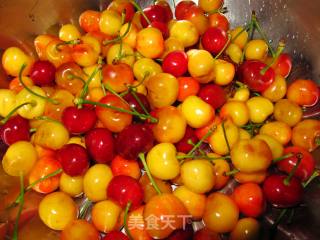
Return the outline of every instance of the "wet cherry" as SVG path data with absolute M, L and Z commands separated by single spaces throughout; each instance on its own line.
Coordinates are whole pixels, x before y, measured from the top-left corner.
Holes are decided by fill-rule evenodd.
M 157 21 L 158 22 L 167 22 L 167 16 L 166 12 L 163 7 L 162 7 L 158 5 L 151 5 L 142 10 L 144 13 L 150 21 L 151 22 Z M 147 27 L 148 25 L 148 24 L 145 18 L 141 15 L 140 19 L 143 27 Z
M 49 61 L 37 60 L 33 65 L 30 72 L 30 78 L 33 80 L 34 84 L 39 85 L 41 86 L 50 84 L 50 83 L 54 82 L 55 78 L 55 74 L 56 70 L 55 66 L 50 62 Z
M 29 122 L 27 119 L 20 117 L 22 116 L 17 115 L 10 118 L 5 124 L 0 127 L 0 136 L 4 144 L 10 145 L 18 141 L 29 141 L 30 139 L 30 127 Z

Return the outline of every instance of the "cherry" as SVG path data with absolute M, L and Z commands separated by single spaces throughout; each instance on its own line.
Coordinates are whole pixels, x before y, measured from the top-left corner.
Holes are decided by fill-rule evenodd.
M 78 176 L 82 175 L 86 172 L 89 167 L 89 157 L 85 148 L 82 146 L 78 144 L 67 144 L 57 151 L 57 157 L 59 161 L 61 164 L 63 170 L 67 175 L 74 176 Z
M 187 222 L 185 226 L 183 226 L 183 229 L 178 229 L 171 233 L 169 237 L 165 239 L 170 240 L 187 240 L 192 239 L 193 235 L 193 229 L 191 224 L 187 224 Z
M 273 63 L 272 67 L 275 71 L 275 73 L 280 75 L 284 77 L 285 79 L 290 74 L 292 67 L 292 60 L 290 55 L 285 53 L 282 53 L 278 58 L 274 64 Z
M 163 22 L 158 21 L 154 21 L 147 27 L 152 27 L 157 28 L 161 32 L 164 39 L 168 38 L 169 36 L 169 30 L 167 24 Z
M 106 235 L 106 236 L 101 239 L 103 240 L 129 240 L 129 238 L 123 233 L 119 231 L 112 231 L 110 232 Z
M 33 65 L 30 71 L 30 78 L 33 80 L 34 84 L 39 85 L 41 86 L 50 84 L 51 83 L 55 80 L 55 75 L 56 69 L 54 65 L 50 62 L 49 61 L 37 60 Z
M 168 22 L 173 19 L 173 14 L 171 10 L 170 6 L 168 2 L 164 0 L 160 0 L 158 1 L 157 2 L 156 0 L 155 5 L 159 6 L 163 8 L 165 13 L 166 22 Z
M 297 168 L 294 174 L 294 175 L 302 181 L 305 181 L 309 179 L 313 173 L 315 168 L 315 160 L 311 154 L 311 153 L 307 151 L 301 147 L 297 146 L 291 146 L 284 149 L 284 155 L 292 154 L 292 156 L 286 158 L 278 162 L 277 163 L 277 167 L 282 171 L 287 172 L 285 173 L 290 173 L 298 161 L 298 157 L 302 158 L 301 159 L 301 162 Z
M 66 107 L 62 114 L 62 121 L 65 126 L 71 134 L 82 134 L 88 131 L 93 128 L 96 122 L 97 118 L 95 112 L 95 110 L 87 107 L 83 108 L 80 109 L 74 106 Z
M 27 119 L 23 118 L 19 115 L 18 115 L 11 117 L 5 124 L 0 127 L 0 136 L 2 140 L 6 145 L 10 145 L 18 141 L 29 141 L 30 139 L 30 127 L 29 122 Z
M 200 98 L 209 104 L 215 109 L 217 109 L 221 107 L 227 100 L 226 94 L 221 86 L 214 84 L 206 84 L 201 87 L 199 92 L 198 95 Z
M 204 49 L 210 52 L 215 55 L 216 55 L 224 48 L 228 41 L 228 37 L 226 31 L 223 30 L 223 29 L 216 27 L 209 27 L 204 33 L 201 40 L 202 45 Z
M 177 20 L 181 20 L 185 19 L 185 16 L 189 10 L 191 6 L 195 5 L 195 2 L 188 0 L 184 0 L 180 2 L 176 5 L 175 12 L 175 16 Z
M 116 140 L 116 147 L 118 154 L 125 158 L 126 159 L 135 159 L 138 157 L 139 153 L 144 153 L 148 151 L 152 148 L 154 140 L 153 134 L 149 127 L 143 124 L 133 124 L 128 126 L 121 132 L 120 132 Z
M 261 92 L 265 90 L 274 82 L 275 78 L 275 73 L 273 69 L 272 68 L 268 68 L 268 69 L 263 75 L 262 71 L 268 66 L 266 64 L 259 61 L 251 60 L 253 61 L 246 61 L 240 66 L 238 71 L 239 75 L 239 80 L 246 84 L 252 91 Z
M 184 51 L 178 50 L 168 53 L 166 56 L 163 60 L 162 64 L 162 68 L 164 72 L 169 73 L 175 76 L 175 77 L 179 77 L 183 75 L 187 72 L 188 68 L 188 59 L 187 55 Z
M 303 188 L 301 183 L 299 179 L 293 176 L 288 183 L 289 184 L 285 184 L 285 179 L 287 179 L 287 176 L 282 174 L 274 174 L 269 176 L 265 180 L 263 184 L 263 191 L 268 202 L 269 202 L 276 207 L 286 208 L 295 206 L 299 204 L 302 200 L 303 194 Z
M 195 232 L 194 237 L 193 235 L 193 240 L 221 240 L 221 238 L 218 233 L 215 232 L 210 230 L 207 228 L 203 228 Z
M 94 128 L 96 129 L 92 129 L 86 133 L 85 138 L 85 143 L 90 156 L 98 163 L 107 163 L 111 161 L 113 159 L 114 155 L 114 140 L 112 135 L 110 131 L 105 128 Z
M 122 207 L 124 208 L 130 201 L 131 203 L 132 210 L 138 207 L 142 204 L 143 198 L 143 191 L 142 187 L 137 180 L 132 177 L 124 175 L 120 175 L 113 177 L 108 186 L 107 190 L 107 194 L 108 198 L 116 202 Z
M 131 93 L 130 92 L 123 97 L 125 101 L 129 104 L 130 108 L 135 110 L 139 113 L 144 114 L 146 114 L 142 107 L 139 103 L 138 100 L 142 104 L 147 112 L 151 111 L 150 110 L 150 105 L 148 101 L 146 96 L 142 94 L 137 92 Z M 140 120 L 140 118 L 138 118 L 135 120 Z M 139 100 L 136 99 L 138 98 Z
M 193 147 L 193 146 L 195 146 L 190 143 L 196 144 L 198 141 L 198 139 L 194 131 L 191 127 L 187 126 L 184 137 L 177 143 L 176 142 L 176 147 L 178 152 L 188 153 Z
M 162 7 L 158 5 L 151 5 L 142 10 L 144 13 L 150 21 L 151 23 L 155 21 L 160 22 L 166 23 L 167 21 L 167 14 L 163 7 Z M 141 15 L 141 23 L 144 28 L 148 26 L 148 24 L 145 18 Z

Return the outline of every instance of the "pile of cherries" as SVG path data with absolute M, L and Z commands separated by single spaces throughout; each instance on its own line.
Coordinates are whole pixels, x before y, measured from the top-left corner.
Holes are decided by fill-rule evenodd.
M 20 218 L 24 213 L 30 190 L 44 195 L 37 207 L 40 218 L 48 228 L 60 231 L 62 240 L 159 239 L 261 239 L 258 219 L 266 212 L 266 203 L 283 210 L 283 216 L 301 204 L 305 187 L 318 175 L 312 153 L 320 143 L 320 120 L 304 119 L 303 110 L 318 103 L 320 88 L 310 79 L 297 79 L 287 85 L 286 78 L 290 75 L 292 64 L 290 56 L 283 52 L 286 43 L 280 41 L 276 50 L 270 45 L 254 13 L 249 24 L 230 29 L 229 22 L 224 13 L 223 0 L 199 0 L 199 4 L 185 0 L 179 2 L 172 11 L 167 1 L 159 0 L 143 9 L 133 0 L 114 0 L 102 12 L 85 10 L 79 18 L 80 29 L 71 24 L 62 25 L 57 36 L 46 34 L 37 36 L 34 42 L 37 57 L 26 54 L 21 48 L 11 47 L 5 50 L 2 57 L 2 66 L 11 79 L 7 89 L 0 89 L 0 113 L 1 117 L 0 136 L 7 149 L 2 159 L 2 167 L 6 174 L 21 178 L 20 190 L 5 208 L 15 216 L 9 224 L 8 236 L 16 240 L 24 223 Z M 235 181 L 236 185 L 230 195 L 221 190 Z M 201 221 L 203 228 L 195 232 L 193 226 Z M 77 199 L 85 200 L 79 207 L 76 203 Z M 252 39 L 254 31 L 260 38 Z

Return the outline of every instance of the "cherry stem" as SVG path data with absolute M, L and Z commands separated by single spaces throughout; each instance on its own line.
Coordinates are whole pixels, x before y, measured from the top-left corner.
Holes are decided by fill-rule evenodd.
M 55 105 L 57 105 L 60 103 L 57 100 L 50 98 L 46 96 L 41 95 L 33 91 L 23 82 L 22 77 L 22 73 L 25 68 L 26 68 L 26 64 L 23 64 L 21 67 L 20 71 L 19 72 L 19 81 L 24 88 L 30 93 L 33 95 L 45 100 Z
M 226 43 L 219 53 L 216 55 L 214 59 L 217 60 L 222 54 L 228 46 L 231 40 L 231 34 L 228 33 L 228 39 Z
M 195 150 L 199 148 L 204 141 L 205 140 L 213 133 L 214 130 L 215 132 L 216 126 L 212 126 L 214 127 L 211 127 L 205 135 L 199 140 L 187 154 L 188 155 L 192 155 L 192 154 Z
M 116 111 L 133 115 L 138 117 L 143 120 L 148 119 L 149 119 L 151 123 L 157 123 L 158 121 L 158 119 L 153 117 L 150 115 L 141 114 L 136 112 L 131 111 L 121 108 L 120 108 L 110 105 L 98 102 L 90 101 L 91 100 L 86 100 L 78 98 L 77 97 L 74 101 L 76 105 L 83 104 L 87 104 L 94 105 L 102 107 L 111 109 Z
M 136 91 L 131 91 L 131 93 L 135 99 L 138 103 L 139 105 L 143 110 L 145 114 L 150 115 L 146 108 L 143 104 L 140 99 L 135 92 Z
M 122 9 L 124 10 L 121 12 L 121 20 L 122 26 L 125 22 L 126 14 L 126 9 Z
M 218 13 L 224 14 L 228 12 L 228 11 L 227 7 L 219 7 L 221 8 L 211 11 L 208 12 L 209 15 L 213 14 Z
M 274 232 L 275 230 L 278 226 L 283 218 L 287 213 L 289 209 L 287 208 L 283 209 L 282 209 L 279 215 L 272 225 L 271 228 L 272 232 L 271 233 L 272 238 L 269 239 L 273 239 L 273 235 L 276 233 Z
M 151 22 L 145 14 L 139 4 L 134 1 L 136 0 L 131 0 L 133 1 L 130 1 L 138 11 L 139 12 L 140 12 L 147 22 L 149 26 L 151 23 Z
M 92 73 L 89 77 L 87 81 L 86 81 L 84 86 L 81 92 L 79 97 L 80 99 L 84 99 L 87 94 L 89 90 L 89 85 L 95 76 L 101 68 L 101 65 L 99 65 Z M 81 102 L 78 106 L 80 109 L 82 106 Z
M 49 121 L 57 123 L 62 124 L 61 122 L 55 119 L 51 118 L 47 116 L 38 116 L 40 117 L 36 117 L 36 121 L 37 120 Z
M 84 79 L 79 76 L 75 75 L 71 73 L 69 74 L 68 74 L 67 78 L 71 80 L 76 79 L 80 80 L 84 85 L 86 82 Z
M 262 29 L 258 20 L 254 11 L 252 13 L 252 20 L 254 25 L 258 32 L 264 40 L 268 46 L 270 52 L 273 58 L 274 56 L 275 58 L 275 53 L 266 35 Z
M 267 71 L 275 62 L 279 57 L 280 55 L 283 51 L 285 47 L 285 45 L 284 41 L 280 41 L 276 52 L 270 63 L 259 72 L 261 73 L 259 74 L 264 75 Z
M 190 138 L 187 142 L 188 144 L 194 147 L 195 146 L 195 142 L 194 144 L 193 142 Z M 205 155 L 206 154 L 203 150 L 199 148 L 198 150 L 201 155 Z
M 127 87 L 128 89 L 120 94 L 118 94 L 122 97 L 126 95 L 131 91 L 136 91 L 137 88 L 142 85 L 147 78 L 150 74 L 151 73 L 147 71 L 143 77 L 143 78 L 137 85 L 133 85 L 133 86 L 127 84 Z
M 222 124 L 222 128 L 225 141 L 228 149 L 228 153 L 230 153 L 231 150 L 229 142 L 227 136 L 225 128 L 225 121 L 223 121 Z
M 297 160 L 298 158 L 297 162 L 290 172 L 288 176 L 284 179 L 283 183 L 287 186 L 290 185 L 290 182 L 292 178 L 297 170 L 302 160 L 303 156 L 303 154 L 302 153 L 298 153 L 297 155 L 296 153 Z
M 86 216 L 90 207 L 92 204 L 92 202 L 87 198 L 86 198 L 83 204 L 80 209 L 79 214 L 79 219 L 84 219 Z
M 176 4 L 175 0 L 172 0 L 173 8 L 175 9 L 176 8 Z
M 247 45 L 249 41 L 250 38 L 251 40 L 254 30 L 255 26 L 253 21 L 251 17 L 251 20 L 247 28 L 248 30 L 248 38 L 247 38 L 245 43 L 245 47 L 246 48 Z M 241 64 L 244 60 L 245 54 L 245 49 L 243 51 L 242 50 L 241 60 L 240 58 L 240 62 Z M 244 29 L 246 29 L 245 27 Z
M 320 144 L 320 136 L 316 136 L 314 141 L 317 146 L 319 146 Z
M 133 238 L 128 227 L 127 220 L 129 211 L 132 204 L 131 201 L 129 201 L 126 206 L 124 214 L 124 226 L 125 232 L 129 239 L 132 240 L 133 240 Z
M 160 190 L 151 174 L 146 162 L 145 158 L 144 153 L 140 153 L 138 156 L 142 163 L 149 179 L 152 184 L 158 195 L 161 195 L 162 194 L 161 190 Z
M 305 189 L 313 180 L 319 176 L 320 176 L 319 172 L 317 170 L 313 172 L 313 173 L 307 181 L 302 184 Z
M 24 178 L 22 174 L 20 176 L 20 193 L 21 199 L 19 203 L 20 203 L 19 208 L 15 222 L 13 236 L 12 240 L 18 240 L 18 234 L 19 220 L 23 209 L 24 201 L 24 196 L 25 192 L 24 187 Z
M 290 157 L 291 157 L 295 155 L 293 153 L 289 153 L 289 154 L 284 155 L 280 157 L 276 158 L 271 161 L 274 163 L 276 163 Z
M 59 43 L 56 45 L 56 49 L 57 51 L 61 51 L 60 46 L 69 45 L 75 45 L 80 43 L 80 40 L 79 39 L 75 39 L 75 40 L 66 41 L 61 43 Z
M 0 125 L 1 123 L 2 125 L 6 123 L 12 116 L 13 115 L 17 112 L 17 110 L 26 105 L 30 105 L 29 104 L 34 107 L 36 104 L 36 102 L 34 101 L 30 102 L 26 102 L 19 105 L 9 112 L 7 116 L 0 121 Z
M 180 155 L 175 157 L 179 160 L 182 160 L 190 158 L 195 159 L 205 159 L 211 161 L 217 160 L 220 159 L 230 159 L 230 156 L 213 157 L 210 157 L 206 155 L 197 155 L 199 156 L 191 155 Z
M 128 26 L 126 30 L 123 35 L 122 35 L 110 40 L 103 41 L 103 45 L 105 46 L 109 44 L 117 42 L 121 40 L 125 37 L 127 37 L 125 36 L 129 33 L 131 26 L 131 22 L 128 22 Z
M 231 176 L 241 171 L 237 170 L 239 169 L 234 169 L 230 171 L 224 173 L 225 176 Z

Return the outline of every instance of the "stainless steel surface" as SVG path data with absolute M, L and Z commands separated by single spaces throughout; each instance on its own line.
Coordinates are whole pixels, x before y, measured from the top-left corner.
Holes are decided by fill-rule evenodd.
M 285 39 L 287 44 L 286 51 L 292 54 L 294 61 L 294 66 L 293 71 L 289 78 L 291 80 L 297 78 L 310 78 L 320 84 L 320 16 L 319 12 L 320 8 L 320 0 L 225 0 L 225 4 L 228 9 L 227 15 L 231 21 L 232 26 L 242 25 L 250 19 L 251 10 L 255 10 L 260 21 L 268 36 L 274 40 L 273 45 L 276 45 L 280 39 Z M 31 51 L 33 40 L 36 35 L 47 32 L 52 33 L 56 33 L 60 25 L 69 22 L 77 24 L 79 14 L 86 9 L 103 9 L 109 1 L 97 0 L 0 0 L 0 49 L 6 48 L 10 41 L 6 41 L 6 39 L 12 39 Z M 306 206 L 297 210 L 297 214 L 294 225 L 282 225 L 277 239 L 318 239 L 320 235 L 320 200 L 320 190 L 317 184 L 313 184 L 313 187 L 306 193 Z M 268 213 L 265 221 L 271 223 L 275 217 Z M 142 6 L 146 6 L 153 1 L 140 1 Z

